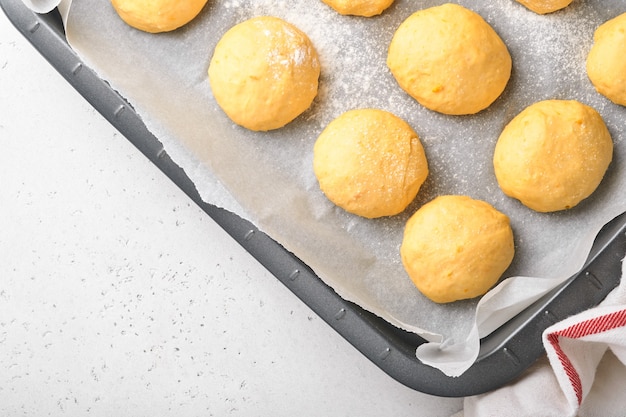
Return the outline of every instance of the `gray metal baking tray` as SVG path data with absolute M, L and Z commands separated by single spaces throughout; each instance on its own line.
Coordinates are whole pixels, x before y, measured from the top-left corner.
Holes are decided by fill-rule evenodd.
M 253 225 L 233 214 L 204 202 L 187 176 L 170 158 L 157 138 L 149 132 L 130 104 L 82 62 L 68 45 L 58 10 L 45 14 L 34 14 L 19 0 L 0 0 L 0 6 L 18 30 L 79 93 L 201 208 L 299 298 L 365 356 L 394 379 L 415 390 L 438 396 L 459 397 L 480 394 L 496 389 L 515 379 L 544 353 L 541 338 L 542 331 L 553 323 L 598 304 L 619 282 L 621 274 L 621 261 L 626 251 L 626 213 L 617 217 L 603 228 L 596 240 L 584 268 L 578 273 L 481 341 L 479 357 L 469 370 L 459 377 L 448 377 L 438 370 L 422 363 L 415 356 L 415 348 L 426 341 L 415 335 L 398 329 L 380 318 L 341 298 L 317 277 L 310 268 Z

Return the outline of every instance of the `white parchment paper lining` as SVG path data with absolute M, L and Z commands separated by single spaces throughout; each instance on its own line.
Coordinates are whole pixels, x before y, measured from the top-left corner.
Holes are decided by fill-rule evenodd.
M 186 171 L 205 200 L 246 217 L 310 266 L 336 292 L 399 327 L 417 333 L 430 341 L 417 349 L 417 358 L 451 376 L 461 375 L 478 356 L 479 340 L 581 268 L 600 227 L 626 209 L 626 142 L 626 110 L 596 93 L 586 76 L 584 63 L 597 25 L 626 11 L 626 4 L 616 0 L 576 1 L 560 12 L 539 17 L 512 0 L 455 1 L 481 14 L 501 36 L 512 54 L 514 70 L 506 91 L 490 108 L 474 116 L 449 117 L 426 110 L 400 90 L 385 65 L 387 46 L 397 26 L 414 11 L 445 2 L 399 0 L 381 16 L 369 19 L 338 15 L 319 0 L 210 0 L 200 16 L 186 27 L 167 34 L 148 34 L 130 28 L 120 20 L 108 1 L 66 0 L 59 5 L 65 21 L 68 42 L 87 64 L 129 100 L 175 161 Z M 575 99 L 594 107 L 605 119 L 615 143 L 614 159 L 598 191 L 571 211 L 548 214 L 536 213 L 500 193 L 491 164 L 493 148 L 503 126 L 522 109 L 538 100 L 551 99 Z M 310 36 L 323 62 L 319 96 L 308 111 L 283 129 L 267 133 L 254 133 L 234 125 L 221 111 L 212 97 L 206 74 L 214 46 L 224 32 L 237 23 L 257 15 L 274 15 L 293 23 Z M 386 109 L 408 121 L 421 137 L 429 162 L 430 174 L 419 195 L 405 213 L 391 218 L 369 220 L 350 215 L 333 206 L 320 192 L 311 168 L 313 142 L 327 123 L 346 110 L 368 107 Z M 398 255 L 405 220 L 422 204 L 442 194 L 462 194 L 487 201 L 510 217 L 516 240 L 516 256 L 503 281 L 480 300 L 470 300 L 444 305 L 434 304 L 421 295 L 406 276 Z M 42 13 L 56 6 L 58 1 L 24 1 Z

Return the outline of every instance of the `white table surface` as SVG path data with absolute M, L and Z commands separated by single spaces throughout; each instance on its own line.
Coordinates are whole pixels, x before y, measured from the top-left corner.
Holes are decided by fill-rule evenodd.
M 432 397 L 404 387 L 371 363 L 310 310 L 222 230 L 72 89 L 0 12 L 0 415 L 183 416 L 449 416 L 462 408 L 462 400 Z

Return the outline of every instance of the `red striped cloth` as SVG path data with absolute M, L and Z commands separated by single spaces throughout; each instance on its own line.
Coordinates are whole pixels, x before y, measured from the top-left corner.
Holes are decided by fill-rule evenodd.
M 595 371 L 606 350 L 610 349 L 622 362 L 626 364 L 626 305 L 615 305 L 598 307 L 579 314 L 554 325 L 544 332 L 543 339 L 547 354 L 560 386 L 571 408 L 577 410 L 591 389 L 595 376 Z
M 543 334 L 543 343 L 547 353 L 521 377 L 513 383 L 492 392 L 465 399 L 463 411 L 453 417 L 527 416 L 554 417 L 570 416 L 575 417 L 597 416 L 610 417 L 626 417 L 626 262 L 622 263 L 622 282 L 599 306 L 568 318 L 546 329 Z

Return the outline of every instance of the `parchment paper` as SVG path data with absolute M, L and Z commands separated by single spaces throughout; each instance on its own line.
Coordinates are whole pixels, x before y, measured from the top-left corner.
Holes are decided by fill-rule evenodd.
M 129 100 L 172 157 L 192 179 L 204 199 L 246 217 L 306 263 L 341 296 L 386 319 L 389 323 L 424 336 L 429 342 L 415 352 L 420 359 L 453 377 L 464 372 L 477 358 L 480 339 L 581 268 L 600 227 L 626 209 L 626 142 L 626 110 L 597 94 L 585 74 L 585 61 L 597 25 L 626 11 L 624 2 L 617 0 L 575 0 L 567 9 L 545 16 L 536 15 L 512 0 L 455 1 L 481 14 L 503 38 L 513 58 L 513 75 L 503 95 L 490 108 L 474 116 L 445 116 L 425 109 L 400 90 L 385 64 L 388 43 L 399 24 L 416 10 L 438 5 L 444 1 L 399 0 L 381 16 L 370 19 L 338 15 L 319 0 L 210 0 L 200 16 L 186 27 L 167 34 L 147 34 L 124 25 L 107 1 L 73 0 L 66 22 L 67 40 L 91 68 Z M 503 195 L 496 182 L 491 161 L 496 140 L 507 122 L 532 102 L 553 99 L 576 99 L 597 109 L 604 118 L 615 142 L 614 160 L 597 192 L 572 210 L 542 215 Z M 285 128 L 267 133 L 254 133 L 233 124 L 216 105 L 206 76 L 213 48 L 223 33 L 235 24 L 257 15 L 274 15 L 293 23 L 309 35 L 320 55 L 322 70 L 319 95 L 310 109 Z M 402 215 L 375 220 L 361 219 L 333 206 L 321 192 L 312 171 L 312 146 L 325 125 L 347 109 L 373 107 L 390 111 L 406 120 L 420 136 L 429 161 L 430 174 L 418 197 Z M 486 201 L 509 216 L 515 234 L 516 256 L 500 284 L 483 298 L 441 305 L 429 301 L 413 286 L 400 264 L 399 251 L 405 220 L 423 204 L 442 194 L 463 194 Z

